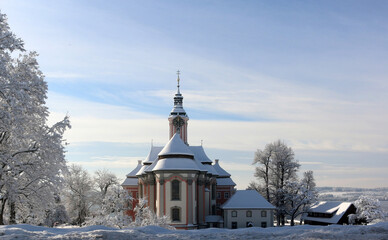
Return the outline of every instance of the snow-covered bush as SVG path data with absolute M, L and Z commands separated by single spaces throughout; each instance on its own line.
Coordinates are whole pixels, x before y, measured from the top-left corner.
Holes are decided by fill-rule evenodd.
M 158 217 L 147 205 L 147 200 L 143 198 L 140 198 L 138 203 L 134 210 L 135 210 L 135 221 L 131 222 L 131 226 L 146 226 L 153 225 L 158 226 L 169 229 L 176 229 L 170 225 L 169 226 L 170 219 L 166 216 Z
M 379 200 L 366 196 L 360 196 L 358 200 L 354 202 L 356 207 L 357 208 L 356 213 L 349 216 L 349 222 L 355 224 L 368 224 L 368 223 L 381 221 L 385 219 L 385 215 L 381 207 Z
M 109 187 L 106 192 L 104 190 L 104 195 L 102 199 L 95 207 L 90 217 L 87 218 L 85 225 L 105 225 L 103 226 L 122 228 L 128 226 L 131 222 L 131 218 L 125 213 L 128 209 L 129 205 L 129 202 L 133 200 L 131 196 L 129 196 L 128 192 L 119 185 Z

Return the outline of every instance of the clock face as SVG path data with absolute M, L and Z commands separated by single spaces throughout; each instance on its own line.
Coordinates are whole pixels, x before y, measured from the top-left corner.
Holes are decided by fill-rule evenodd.
M 185 121 L 181 118 L 179 116 L 173 119 L 173 125 L 178 128 L 179 128 L 185 124 Z

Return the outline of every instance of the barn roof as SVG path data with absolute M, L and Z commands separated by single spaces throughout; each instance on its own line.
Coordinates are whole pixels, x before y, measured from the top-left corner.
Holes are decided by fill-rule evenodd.
M 345 213 L 353 203 L 349 202 L 331 201 L 322 201 L 313 205 L 308 211 L 308 212 L 315 213 L 332 214 L 333 216 L 329 218 L 323 217 L 316 217 L 308 216 L 308 213 L 304 213 L 302 217 L 304 221 L 305 220 L 326 223 L 330 224 L 334 224 L 338 223 Z

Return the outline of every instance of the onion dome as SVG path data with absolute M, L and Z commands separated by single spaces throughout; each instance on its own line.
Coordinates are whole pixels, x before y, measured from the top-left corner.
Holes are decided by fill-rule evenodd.
M 180 72 L 178 70 L 177 75 L 178 73 L 177 83 L 178 81 L 177 88 L 177 92 L 174 97 L 174 106 L 170 113 L 170 116 L 176 116 L 176 115 L 188 117 L 184 109 L 183 108 L 183 97 L 181 93 L 180 92 L 180 86 L 179 84 L 180 80 L 179 76 Z

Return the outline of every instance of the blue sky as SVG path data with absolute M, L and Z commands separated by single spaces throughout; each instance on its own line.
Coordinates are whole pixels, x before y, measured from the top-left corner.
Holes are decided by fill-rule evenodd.
M 91 171 L 105 167 L 123 178 L 136 164 L 138 159 L 145 159 L 152 140 L 155 145 L 164 145 L 168 140 L 167 118 L 173 104 L 173 95 L 176 90 L 176 70 L 181 70 L 181 88 L 184 98 L 184 106 L 189 116 L 189 144 L 199 145 L 202 139 L 206 151 L 211 159 L 219 158 L 222 166 L 233 175 L 239 189 L 244 189 L 253 178 L 254 168 L 251 164 L 254 152 L 268 143 L 281 139 L 294 149 L 297 159 L 302 163 L 301 172 L 313 169 L 318 186 L 386 187 L 388 167 L 388 93 L 388 57 L 388 3 L 383 1 L 118 1 L 44 1 L 0 0 L 0 10 L 7 15 L 11 29 L 25 41 L 27 49 L 40 53 L 38 60 L 49 84 L 48 105 L 51 112 L 50 122 L 54 122 L 68 113 L 74 127 L 65 134 L 69 144 L 67 158 L 69 162 L 81 164 Z

